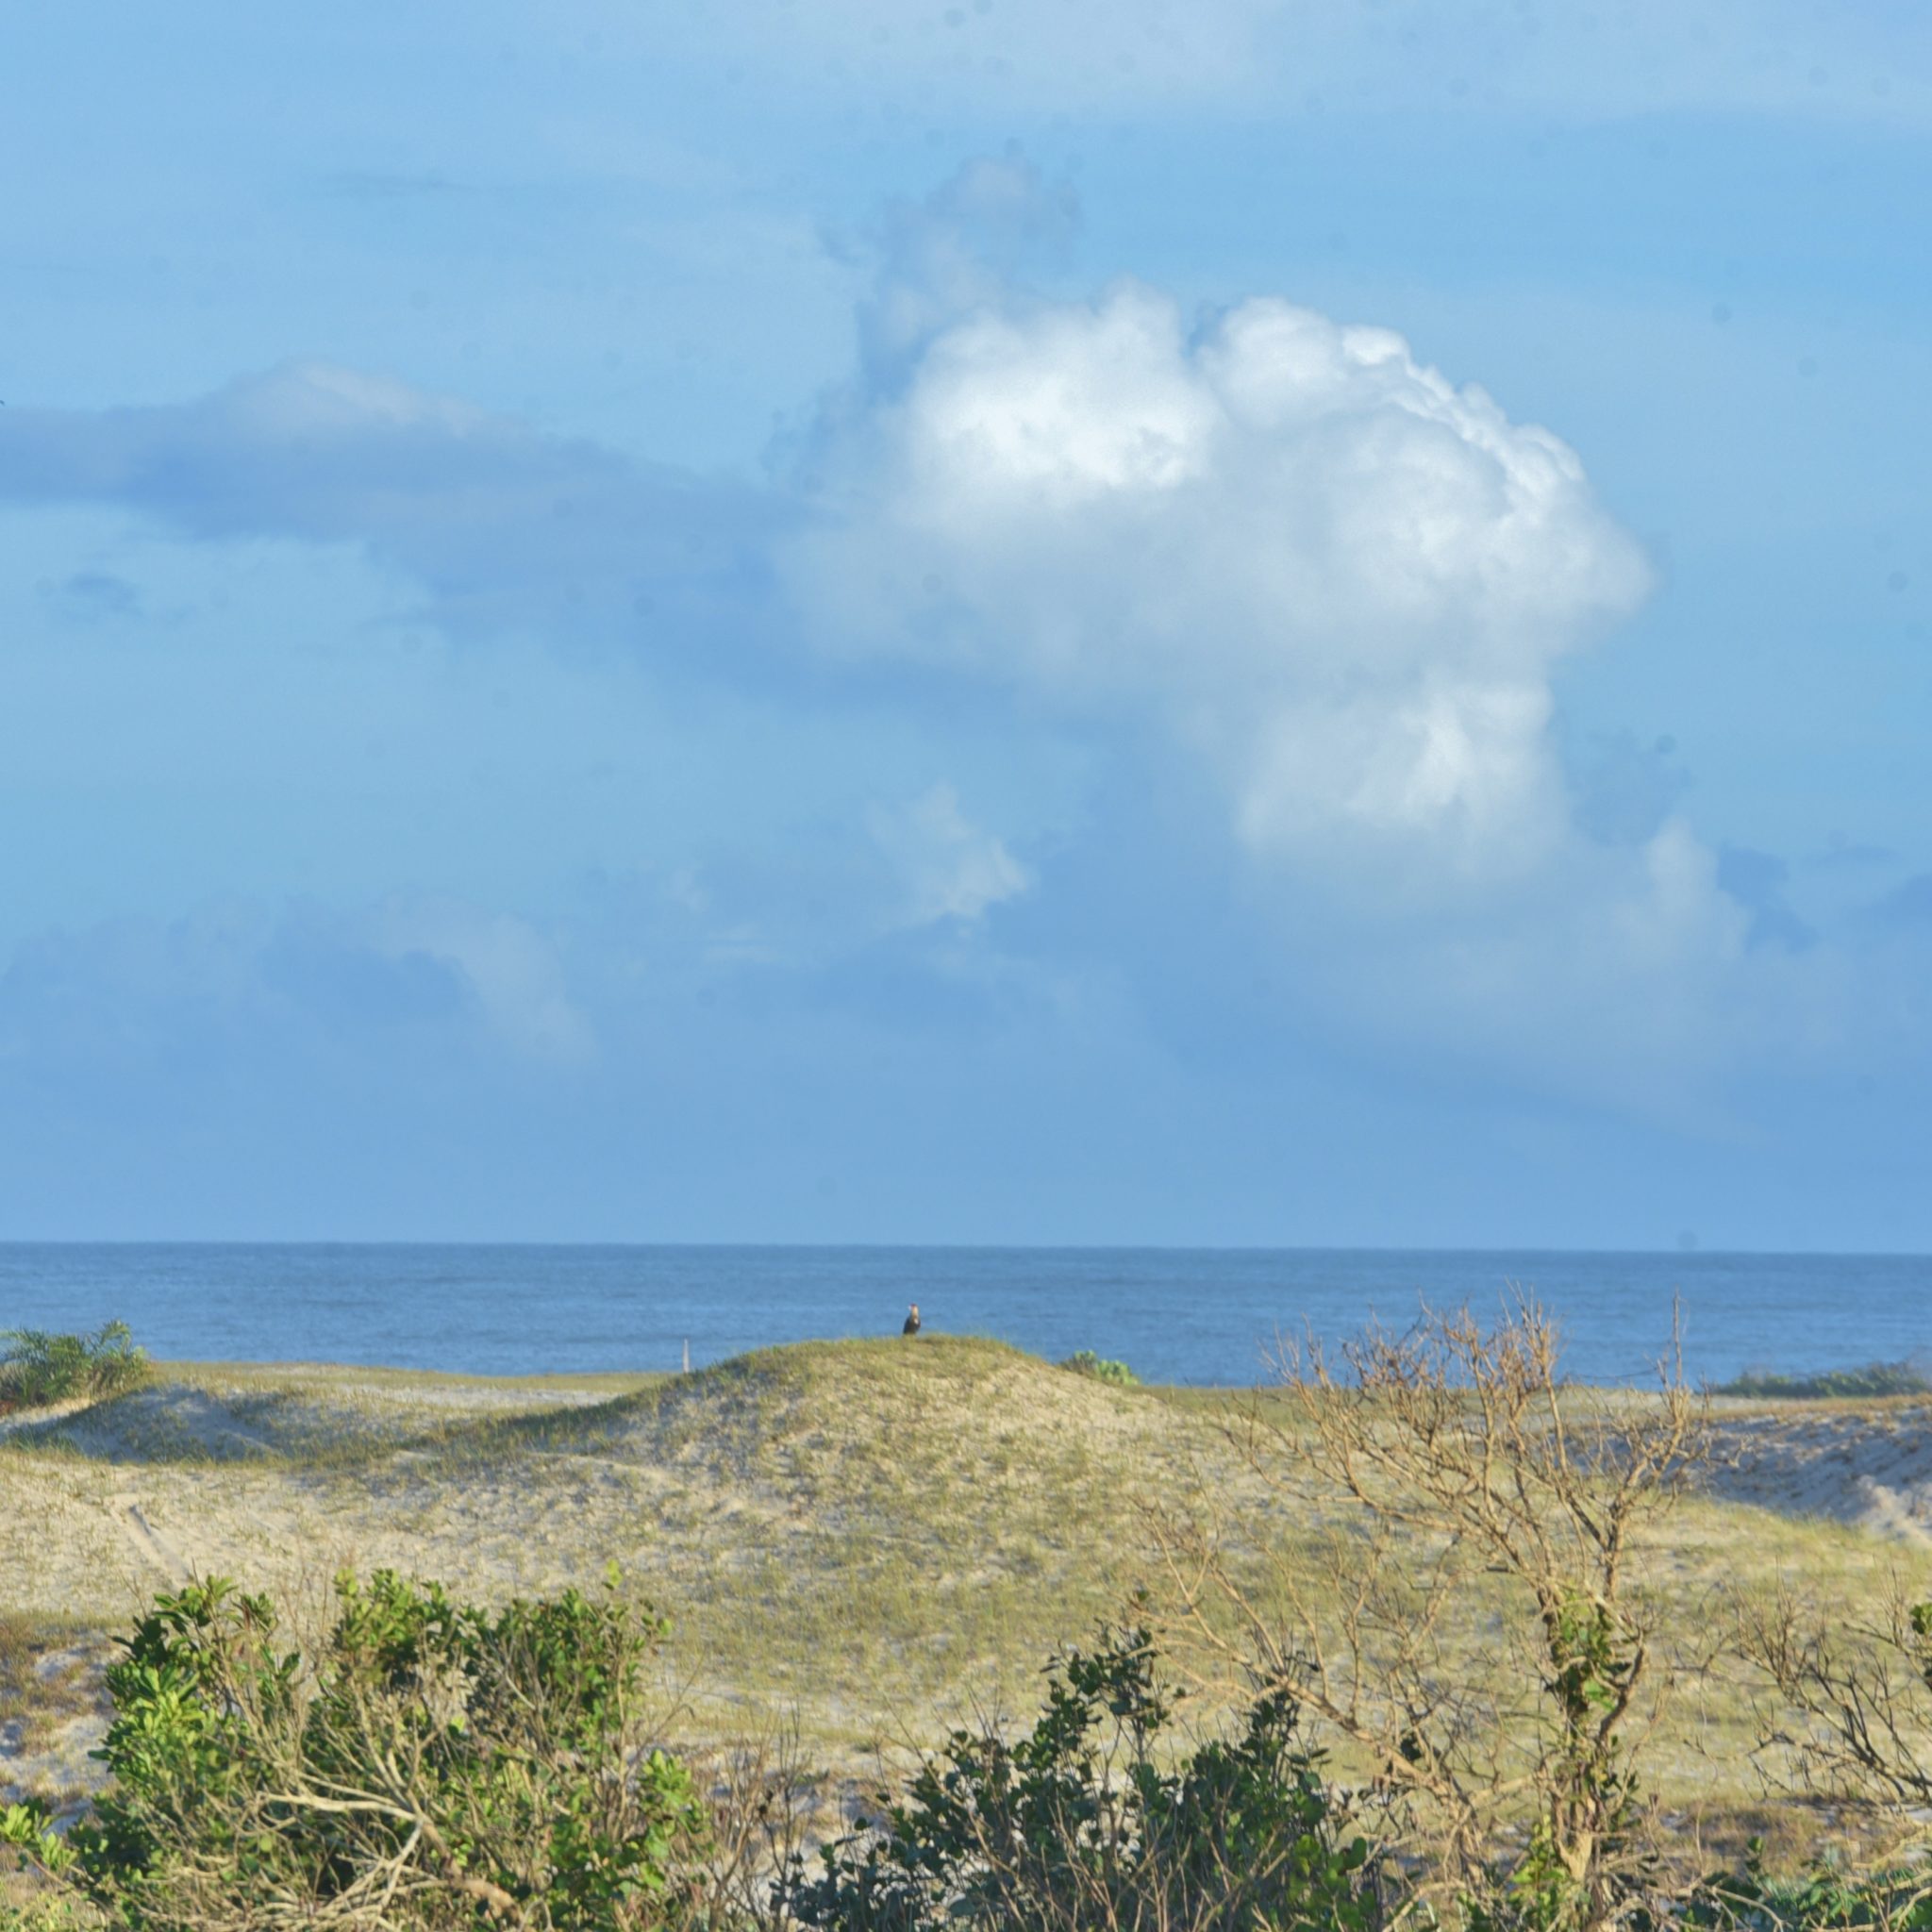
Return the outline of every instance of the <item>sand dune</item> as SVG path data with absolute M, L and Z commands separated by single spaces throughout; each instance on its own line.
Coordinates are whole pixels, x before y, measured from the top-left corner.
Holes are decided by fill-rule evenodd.
M 1806 1412 L 1788 1407 L 1778 1411 L 1720 1418 L 1706 1488 L 1717 1497 L 1790 1515 L 1830 1519 L 1890 1539 L 1932 1542 L 1932 1405 L 1915 1404 Z
M 1056 1637 L 1118 1604 L 1136 1497 L 1179 1480 L 1214 1438 L 1204 1422 L 1150 1396 L 1124 1393 L 991 1343 L 938 1341 L 776 1351 L 686 1377 L 635 1377 L 630 1388 L 434 1384 L 295 1370 L 169 1374 L 132 1395 L 18 1426 L 0 1449 L 0 1608 L 122 1629 L 151 1596 L 198 1574 L 225 1574 L 319 1613 L 337 1570 L 391 1567 L 491 1599 L 591 1585 L 612 1559 L 681 1620 L 680 1657 L 739 1696 L 808 1701 L 824 1729 L 862 1735 L 919 1681 L 931 1648 L 949 1648 L 945 1683 L 964 1690 L 1008 1658 L 1028 1680 Z
M 1134 1580 L 1140 1504 L 1205 1481 L 1229 1495 L 1241 1477 L 1210 1417 L 1151 1394 L 1115 1391 L 991 1343 L 941 1342 L 775 1351 L 693 1375 L 506 1385 L 320 1369 L 184 1371 L 115 1401 L 10 1423 L 0 1447 L 0 1610 L 122 1629 L 153 1594 L 197 1574 L 226 1574 L 320 1607 L 337 1568 L 390 1566 L 491 1597 L 590 1583 L 612 1558 L 681 1614 L 705 1664 L 741 1695 L 801 1698 L 825 1731 L 859 1736 L 943 1648 L 947 1684 L 969 1688 L 990 1656 L 1029 1679 L 1047 1645 L 1104 1613 Z M 1749 1553 L 1767 1541 L 1742 1510 L 1824 1519 L 1878 1538 L 1932 1542 L 1932 1404 L 1722 1406 L 1703 1488 L 1716 1509 L 1699 1535 L 1707 1546 Z M 58 1790 L 88 1780 L 100 1721 L 83 1710 L 41 1723 L 33 1739 L 0 1724 L 0 1785 Z M 45 1665 L 72 1676 L 74 1654 Z M 104 1644 L 86 1649 L 96 1680 Z

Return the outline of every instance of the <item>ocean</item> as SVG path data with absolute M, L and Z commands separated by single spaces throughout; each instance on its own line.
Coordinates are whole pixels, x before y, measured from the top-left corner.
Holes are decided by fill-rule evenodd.
M 1932 1257 L 1262 1250 L 245 1244 L 0 1244 L 0 1328 L 88 1329 L 118 1317 L 160 1358 L 383 1364 L 494 1374 L 675 1368 L 704 1365 L 762 1345 L 816 1338 L 897 1334 L 909 1301 L 921 1304 L 926 1331 L 991 1335 L 1056 1360 L 1083 1348 L 1124 1361 L 1145 1380 L 1243 1386 L 1263 1378 L 1282 1339 L 1344 1337 L 1371 1320 L 1402 1327 L 1424 1303 L 1494 1312 L 1512 1287 L 1534 1291 L 1560 1321 L 1569 1373 L 1593 1382 L 1642 1381 L 1671 1342 L 1674 1307 L 1680 1309 L 1685 1365 L 1693 1379 L 1724 1380 L 1749 1367 L 1804 1370 L 1909 1358 L 1932 1351 Z

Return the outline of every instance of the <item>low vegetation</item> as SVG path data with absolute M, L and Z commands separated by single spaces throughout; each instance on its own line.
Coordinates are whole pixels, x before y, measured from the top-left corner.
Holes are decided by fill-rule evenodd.
M 1131 1388 L 1140 1386 L 1140 1379 L 1124 1362 L 1099 1357 L 1093 1350 L 1080 1350 L 1060 1364 L 1065 1369 L 1117 1387 Z
M 93 1400 L 119 1394 L 141 1385 L 151 1374 L 150 1358 L 134 1341 L 125 1323 L 110 1322 L 92 1335 L 64 1334 L 25 1328 L 0 1331 L 0 1413 L 18 1408 L 35 1408 L 73 1400 Z
M 158 1598 L 108 1675 L 115 1711 L 102 1755 L 114 1779 L 89 1820 L 60 1837 L 32 1803 L 0 1814 L 0 1835 L 109 1925 L 149 1932 L 246 1932 L 269 1924 L 447 1925 L 498 1920 L 534 1928 L 643 1926 L 661 1923 L 675 1874 L 695 1860 L 706 1822 L 689 1770 L 653 1744 L 643 1676 L 662 1624 L 622 1592 L 513 1603 L 493 1613 L 381 1572 L 365 1586 L 341 1577 L 337 1621 L 312 1655 L 289 1640 L 270 1601 L 216 1580 Z
M 1488 1327 L 1458 1312 L 1283 1365 L 1277 1385 L 1241 1400 L 1146 1389 L 961 1340 L 774 1349 L 691 1375 L 496 1385 L 351 1371 L 182 1370 L 0 1438 L 0 1576 L 22 1601 L 0 1631 L 0 1689 L 83 1679 L 36 1618 L 120 1571 L 153 1600 L 108 1675 L 107 1783 L 78 1824 L 49 1836 L 61 1794 L 42 1789 L 5 1818 L 44 1888 L 0 1927 L 59 1920 L 124 1932 L 476 1926 L 926 1932 L 964 1928 L 1539 1932 L 1932 1924 L 1912 1847 L 1932 1807 L 1932 1605 L 1870 1535 L 1723 1501 L 1764 1494 L 1740 1458 L 1798 1452 L 1835 1467 L 1854 1427 L 1912 1456 L 1917 1411 L 1726 1422 L 1669 1366 L 1651 1392 L 1567 1386 L 1547 1316 L 1524 1300 Z M 589 1582 L 609 1556 L 680 1614 L 679 1639 L 621 1577 Z M 350 1564 L 319 1591 L 317 1562 Z
M 1227 1737 L 1170 1748 L 1175 1704 L 1159 1683 L 1150 1633 L 1138 1627 L 1108 1630 L 1091 1652 L 1071 1651 L 1051 1670 L 1046 1707 L 1028 1732 L 1010 1740 L 992 1724 L 958 1732 L 859 1831 L 825 1846 L 817 1876 L 796 1866 L 781 1881 L 781 1900 L 801 1926 L 832 1932 L 1004 1932 L 1005 1928 L 1100 1927 L 1166 1932 L 1308 1926 L 1360 1932 L 1385 1916 L 1375 1857 L 1344 1796 L 1324 1777 L 1321 1756 L 1300 1737 L 1296 1700 L 1277 1691 L 1254 1697 Z
M 1305 1727 L 1322 1716 L 1288 1681 L 1256 1690 L 1206 1736 L 1182 1729 L 1147 1626 L 1114 1627 L 1052 1661 L 1043 1708 L 1023 1733 L 988 1718 L 858 1800 L 853 1824 L 820 1831 L 822 1786 L 790 1748 L 684 1757 L 663 1741 L 675 1714 L 651 1689 L 663 1621 L 610 1575 L 603 1591 L 488 1608 L 457 1601 L 436 1584 L 338 1577 L 334 1624 L 313 1648 L 283 1626 L 275 1605 L 218 1578 L 155 1600 L 108 1675 L 114 1713 L 102 1755 L 114 1777 L 88 1818 L 63 1835 L 39 1802 L 0 1807 L 0 1840 L 42 1883 L 0 1908 L 3 1932 L 275 1932 L 299 1926 L 405 1932 L 494 1926 L 565 1932 L 1383 1932 L 1409 1924 L 1469 1932 L 1552 1932 L 1626 1925 L 1633 1932 L 1924 1932 L 1932 1923 L 1932 1886 L 1913 1861 L 1856 1874 L 1827 1857 L 1777 1878 L 1755 1842 L 1736 1868 L 1683 1877 L 1656 1863 L 1617 1889 L 1552 1886 L 1544 1833 L 1521 1845 L 1500 1832 L 1454 1890 L 1435 1892 L 1441 1870 L 1397 1784 L 1339 1782 Z
M 1855 1368 L 1790 1375 L 1764 1370 L 1751 1370 L 1712 1391 L 1716 1395 L 1783 1400 L 1865 1400 L 1932 1394 L 1932 1384 L 1924 1365 L 1914 1360 L 1890 1363 L 1874 1363 Z

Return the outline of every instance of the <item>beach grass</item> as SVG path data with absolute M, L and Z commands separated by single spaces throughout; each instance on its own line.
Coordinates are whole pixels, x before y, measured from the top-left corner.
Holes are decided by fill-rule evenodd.
M 1228 1425 L 1252 1399 L 1232 1392 L 1115 1387 L 984 1340 L 933 1336 L 772 1348 L 689 1374 L 473 1377 L 342 1366 L 160 1363 L 145 1388 L 9 1426 L 0 1444 L 0 1663 L 44 1726 L 70 1723 L 72 1698 L 97 1696 L 98 1676 L 73 1660 L 48 1680 L 22 1675 L 36 1660 L 122 1627 L 151 1594 L 194 1574 L 226 1574 L 293 1602 L 324 1603 L 335 1569 L 386 1565 L 489 1599 L 593 1584 L 610 1561 L 675 1620 L 671 1660 L 695 1730 L 714 1737 L 792 1711 L 824 1763 L 856 1767 L 879 1746 L 933 1738 L 977 1708 L 1029 1709 L 1050 1653 L 1166 1587 L 1155 1527 L 1165 1514 L 1222 1515 L 1262 1577 L 1265 1544 L 1319 1591 L 1319 1524 L 1291 1519 L 1238 1455 Z M 1910 1504 L 1928 1436 L 1924 1406 L 1716 1404 L 1721 1450 L 1707 1485 L 1668 1518 L 1639 1554 L 1659 1626 L 1705 1639 L 1738 1591 L 1792 1582 L 1856 1613 L 1925 1538 Z M 1665 1800 L 1704 1824 L 1713 1845 L 1738 1841 L 1765 1805 L 1751 1756 L 1761 1724 L 1742 1671 L 1715 1662 L 1663 1709 L 1649 1772 Z M 1483 1657 L 1509 1607 L 1503 1584 L 1466 1605 L 1468 1657 Z
M 1786 1401 L 1863 1401 L 1890 1398 L 1922 1398 L 1932 1393 L 1932 1383 L 1924 1364 L 1917 1361 L 1873 1362 L 1854 1368 L 1812 1372 L 1793 1374 L 1763 1370 L 1749 1371 L 1714 1390 L 1718 1395 Z

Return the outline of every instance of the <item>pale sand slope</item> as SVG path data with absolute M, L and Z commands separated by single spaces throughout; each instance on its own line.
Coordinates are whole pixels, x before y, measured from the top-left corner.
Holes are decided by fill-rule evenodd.
M 1153 1491 L 1174 1492 L 1219 1439 L 1208 1424 L 1148 1395 L 1124 1393 L 991 1344 L 940 1341 L 777 1352 L 688 1377 L 635 1378 L 630 1394 L 558 1385 L 416 1384 L 301 1370 L 170 1372 L 146 1391 L 17 1429 L 0 1447 L 0 1608 L 123 1629 L 155 1591 L 217 1573 L 272 1591 L 283 1607 L 324 1614 L 334 1572 L 390 1567 L 490 1599 L 592 1585 L 612 1559 L 681 1619 L 675 1659 L 729 1700 L 803 1706 L 823 1735 L 861 1736 L 935 1678 L 964 1691 L 1012 1661 L 1029 1685 L 1053 1641 L 1117 1607 L 1130 1580 L 1118 1567 L 1134 1510 Z
M 260 1372 L 242 1382 L 169 1382 L 24 1431 L 0 1462 L 0 1607 L 119 1621 L 158 1589 L 213 1573 L 284 1589 L 328 1576 L 341 1566 L 400 1568 L 498 1597 L 583 1584 L 613 1558 L 638 1575 L 684 1579 L 699 1560 L 768 1574 L 771 1557 L 843 1535 L 933 1543 L 942 1531 L 996 1532 L 1038 1510 L 1063 1511 L 1095 1490 L 1124 1502 L 1125 1487 L 1160 1479 L 1214 1441 L 1200 1421 L 988 1345 L 919 1344 L 920 1376 L 894 1375 L 890 1388 L 774 1371 L 670 1377 L 617 1400 L 568 1388 L 444 1387 L 428 1391 Z M 1046 1540 L 1067 1546 L 1086 1540 L 1076 1522 Z
M 46 1704 L 31 1720 L 15 1714 L 0 1715 L 0 1804 L 32 1793 L 46 1798 L 70 1816 L 78 1810 L 77 1796 L 101 1783 L 101 1767 L 90 1757 L 105 1737 L 108 1721 L 102 1707 L 100 1674 L 108 1656 L 107 1645 L 96 1640 L 54 1648 L 35 1659 L 31 1667 L 38 1692 Z
M 326 1575 L 345 1562 L 427 1570 L 453 1541 L 466 1578 L 483 1569 L 512 1589 L 554 1583 L 540 1559 L 546 1528 L 529 1495 L 485 1479 L 425 1484 L 410 1481 L 410 1443 L 447 1421 L 594 1406 L 597 1393 L 562 1389 L 513 1391 L 489 1386 L 408 1390 L 293 1372 L 280 1381 L 269 1371 L 237 1381 L 166 1382 L 112 1403 L 7 1422 L 16 1438 L 0 1468 L 0 1607 L 122 1623 L 156 1591 L 210 1573 L 287 1582 L 292 1573 Z M 465 1522 L 476 1510 L 533 1554 L 494 1563 L 473 1548 Z M 354 1465 L 372 1457 L 387 1461 L 385 1472 Z M 331 1470 L 328 1457 L 347 1454 L 351 1466 Z
M 1917 1542 L 1932 1541 L 1932 1405 L 1915 1403 L 1806 1411 L 1788 1407 L 1774 1412 L 1722 1416 L 1717 1425 L 1717 1452 L 1707 1481 L 1713 1495 L 1788 1514 L 1831 1519 L 1889 1538 Z
M 1116 1607 L 1133 1576 L 1140 1503 L 1206 1481 L 1225 1495 L 1236 1477 L 1213 1424 L 1156 1398 L 1110 1390 L 989 1343 L 784 1350 L 690 1377 L 640 1378 L 613 1398 L 611 1382 L 484 1384 L 308 1369 L 173 1372 L 137 1395 L 16 1428 L 0 1445 L 0 1608 L 123 1629 L 156 1591 L 218 1573 L 319 1607 L 336 1569 L 389 1566 L 491 1598 L 591 1584 L 612 1558 L 683 1616 L 682 1653 L 733 1698 L 798 1700 L 821 1733 L 853 1737 L 938 1675 L 966 1686 L 990 1656 L 1019 1657 L 1027 1683 L 1049 1644 Z M 1722 1406 L 1707 1486 L 1716 1501 L 1833 1520 L 1887 1538 L 1932 1541 L 1932 1404 L 1813 1408 Z M 89 1781 L 98 1719 L 81 1719 L 25 1750 L 19 1734 L 0 1727 L 0 1783 L 58 1790 Z

